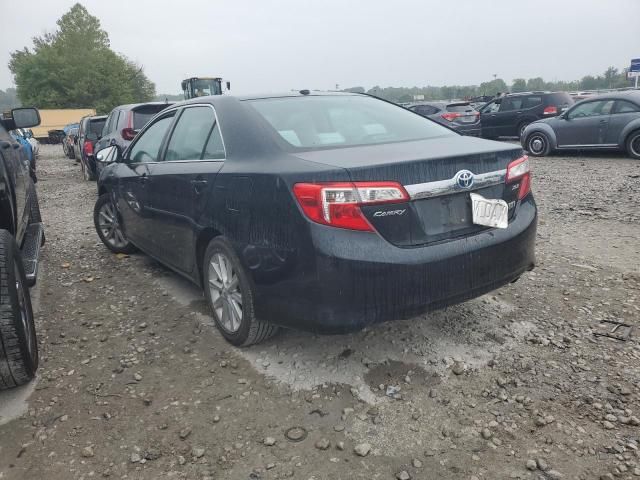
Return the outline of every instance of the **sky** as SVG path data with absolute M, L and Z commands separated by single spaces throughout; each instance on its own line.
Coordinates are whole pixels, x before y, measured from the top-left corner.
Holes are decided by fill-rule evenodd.
M 184 0 L 168 2 L 157 0 L 83 0 L 82 4 L 101 21 L 101 27 L 108 32 L 112 48 L 142 65 L 159 93 L 180 93 L 180 80 L 192 76 L 220 76 L 231 82 L 232 93 L 270 92 L 297 89 L 324 89 L 383 86 L 469 85 L 493 79 L 494 74 L 510 83 L 515 78 L 542 77 L 546 80 L 574 80 L 589 74 L 601 74 L 608 66 L 627 67 L 631 58 L 640 58 L 640 0 L 204 0 Z M 0 4 L 11 5 L 11 17 L 5 16 L 0 32 L 0 90 L 14 85 L 7 65 L 10 52 L 32 45 L 31 38 L 56 29 L 56 20 L 77 2 L 73 0 L 27 0 L 17 9 L 14 1 L 0 0 Z

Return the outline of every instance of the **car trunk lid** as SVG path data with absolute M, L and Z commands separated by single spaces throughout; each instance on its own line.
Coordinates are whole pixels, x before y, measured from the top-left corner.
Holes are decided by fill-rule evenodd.
M 362 212 L 374 228 L 388 241 L 399 246 L 417 246 L 470 234 L 486 228 L 472 223 L 470 192 L 478 193 L 486 198 L 503 199 L 510 205 L 509 216 L 513 217 L 517 188 L 505 188 L 505 175 L 508 164 L 523 154 L 520 147 L 468 137 L 458 137 L 453 142 L 450 136 L 418 141 L 304 152 L 296 154 L 307 160 L 346 169 L 353 182 L 397 182 L 404 186 L 411 198 L 407 202 L 362 206 Z M 475 181 L 467 187 L 461 185 L 457 176 L 462 171 L 471 172 Z

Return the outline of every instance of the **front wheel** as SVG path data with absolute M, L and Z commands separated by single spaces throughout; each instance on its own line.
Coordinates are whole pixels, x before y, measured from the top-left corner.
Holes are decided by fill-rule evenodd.
M 629 156 L 636 159 L 640 159 L 640 130 L 636 130 L 629 135 L 626 142 L 626 149 Z
M 0 390 L 25 384 L 33 378 L 37 369 L 39 360 L 34 318 L 22 260 L 18 247 L 12 235 L 7 230 L 0 230 Z
M 204 255 L 202 269 L 204 293 L 212 311 L 217 328 L 228 342 L 236 346 L 247 346 L 259 343 L 274 335 L 278 331 L 278 327 L 269 323 L 256 318 L 254 308 L 254 297 L 253 286 L 240 261 L 228 240 L 223 237 L 216 237 L 210 243 Z
M 136 251 L 136 247 L 127 240 L 123 230 L 119 215 L 109 193 L 101 194 L 96 203 L 94 209 L 94 225 L 99 237 L 105 245 L 114 253 L 131 253 Z
M 520 124 L 518 128 L 518 138 L 521 139 L 523 138 L 524 132 L 527 127 L 529 124 L 528 122 L 524 122 Z
M 551 150 L 551 146 L 550 141 L 548 137 L 545 133 L 541 132 L 532 132 L 528 137 L 526 143 L 526 150 L 533 156 L 539 157 L 540 156 L 545 156 L 549 154 Z

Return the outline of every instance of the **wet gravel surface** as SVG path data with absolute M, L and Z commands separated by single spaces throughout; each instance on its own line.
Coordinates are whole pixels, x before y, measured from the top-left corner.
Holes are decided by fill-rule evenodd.
M 142 254 L 113 256 L 99 242 L 91 222 L 96 184 L 84 182 L 75 162 L 62 157 L 60 146 L 42 146 L 39 164 L 39 192 L 47 236 L 39 285 L 34 291 L 42 363 L 36 383 L 0 397 L 0 451 L 0 479 L 66 479 L 113 478 L 146 479 L 503 479 L 630 479 L 640 478 L 640 163 L 621 156 L 576 155 L 533 159 L 535 193 L 540 209 L 536 268 L 516 283 L 478 299 L 424 317 L 383 324 L 352 335 L 326 337 L 286 331 L 263 344 L 242 350 L 228 346 L 213 328 L 203 299 L 197 289 Z M 632 325 L 613 332 L 625 341 L 593 334 L 610 333 L 615 323 Z

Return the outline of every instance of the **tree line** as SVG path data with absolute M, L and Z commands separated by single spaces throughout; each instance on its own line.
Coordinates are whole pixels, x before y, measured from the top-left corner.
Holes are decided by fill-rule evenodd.
M 98 113 L 108 113 L 113 107 L 122 104 L 150 101 L 155 95 L 155 85 L 145 75 L 142 67 L 111 49 L 107 32 L 101 29 L 99 19 L 89 14 L 85 7 L 77 3 L 57 21 L 57 31 L 33 38 L 33 47 L 11 52 L 9 67 L 14 76 L 18 97 L 22 104 L 35 106 L 39 108 L 95 108 Z
M 571 81 L 546 81 L 540 77 L 526 79 L 517 77 L 509 86 L 503 79 L 498 78 L 476 85 L 427 86 L 423 87 L 385 87 L 375 86 L 367 90 L 362 86 L 347 88 L 342 91 L 358 93 L 365 93 L 383 98 L 390 101 L 402 103 L 413 101 L 418 96 L 423 95 L 425 99 L 436 100 L 445 100 L 471 98 L 485 95 L 494 96 L 499 93 L 549 90 L 550 91 L 574 91 L 608 89 L 629 87 L 633 85 L 631 80 L 627 79 L 627 69 L 620 70 L 614 67 L 610 67 L 601 75 L 594 76 L 588 75 L 579 80 Z

